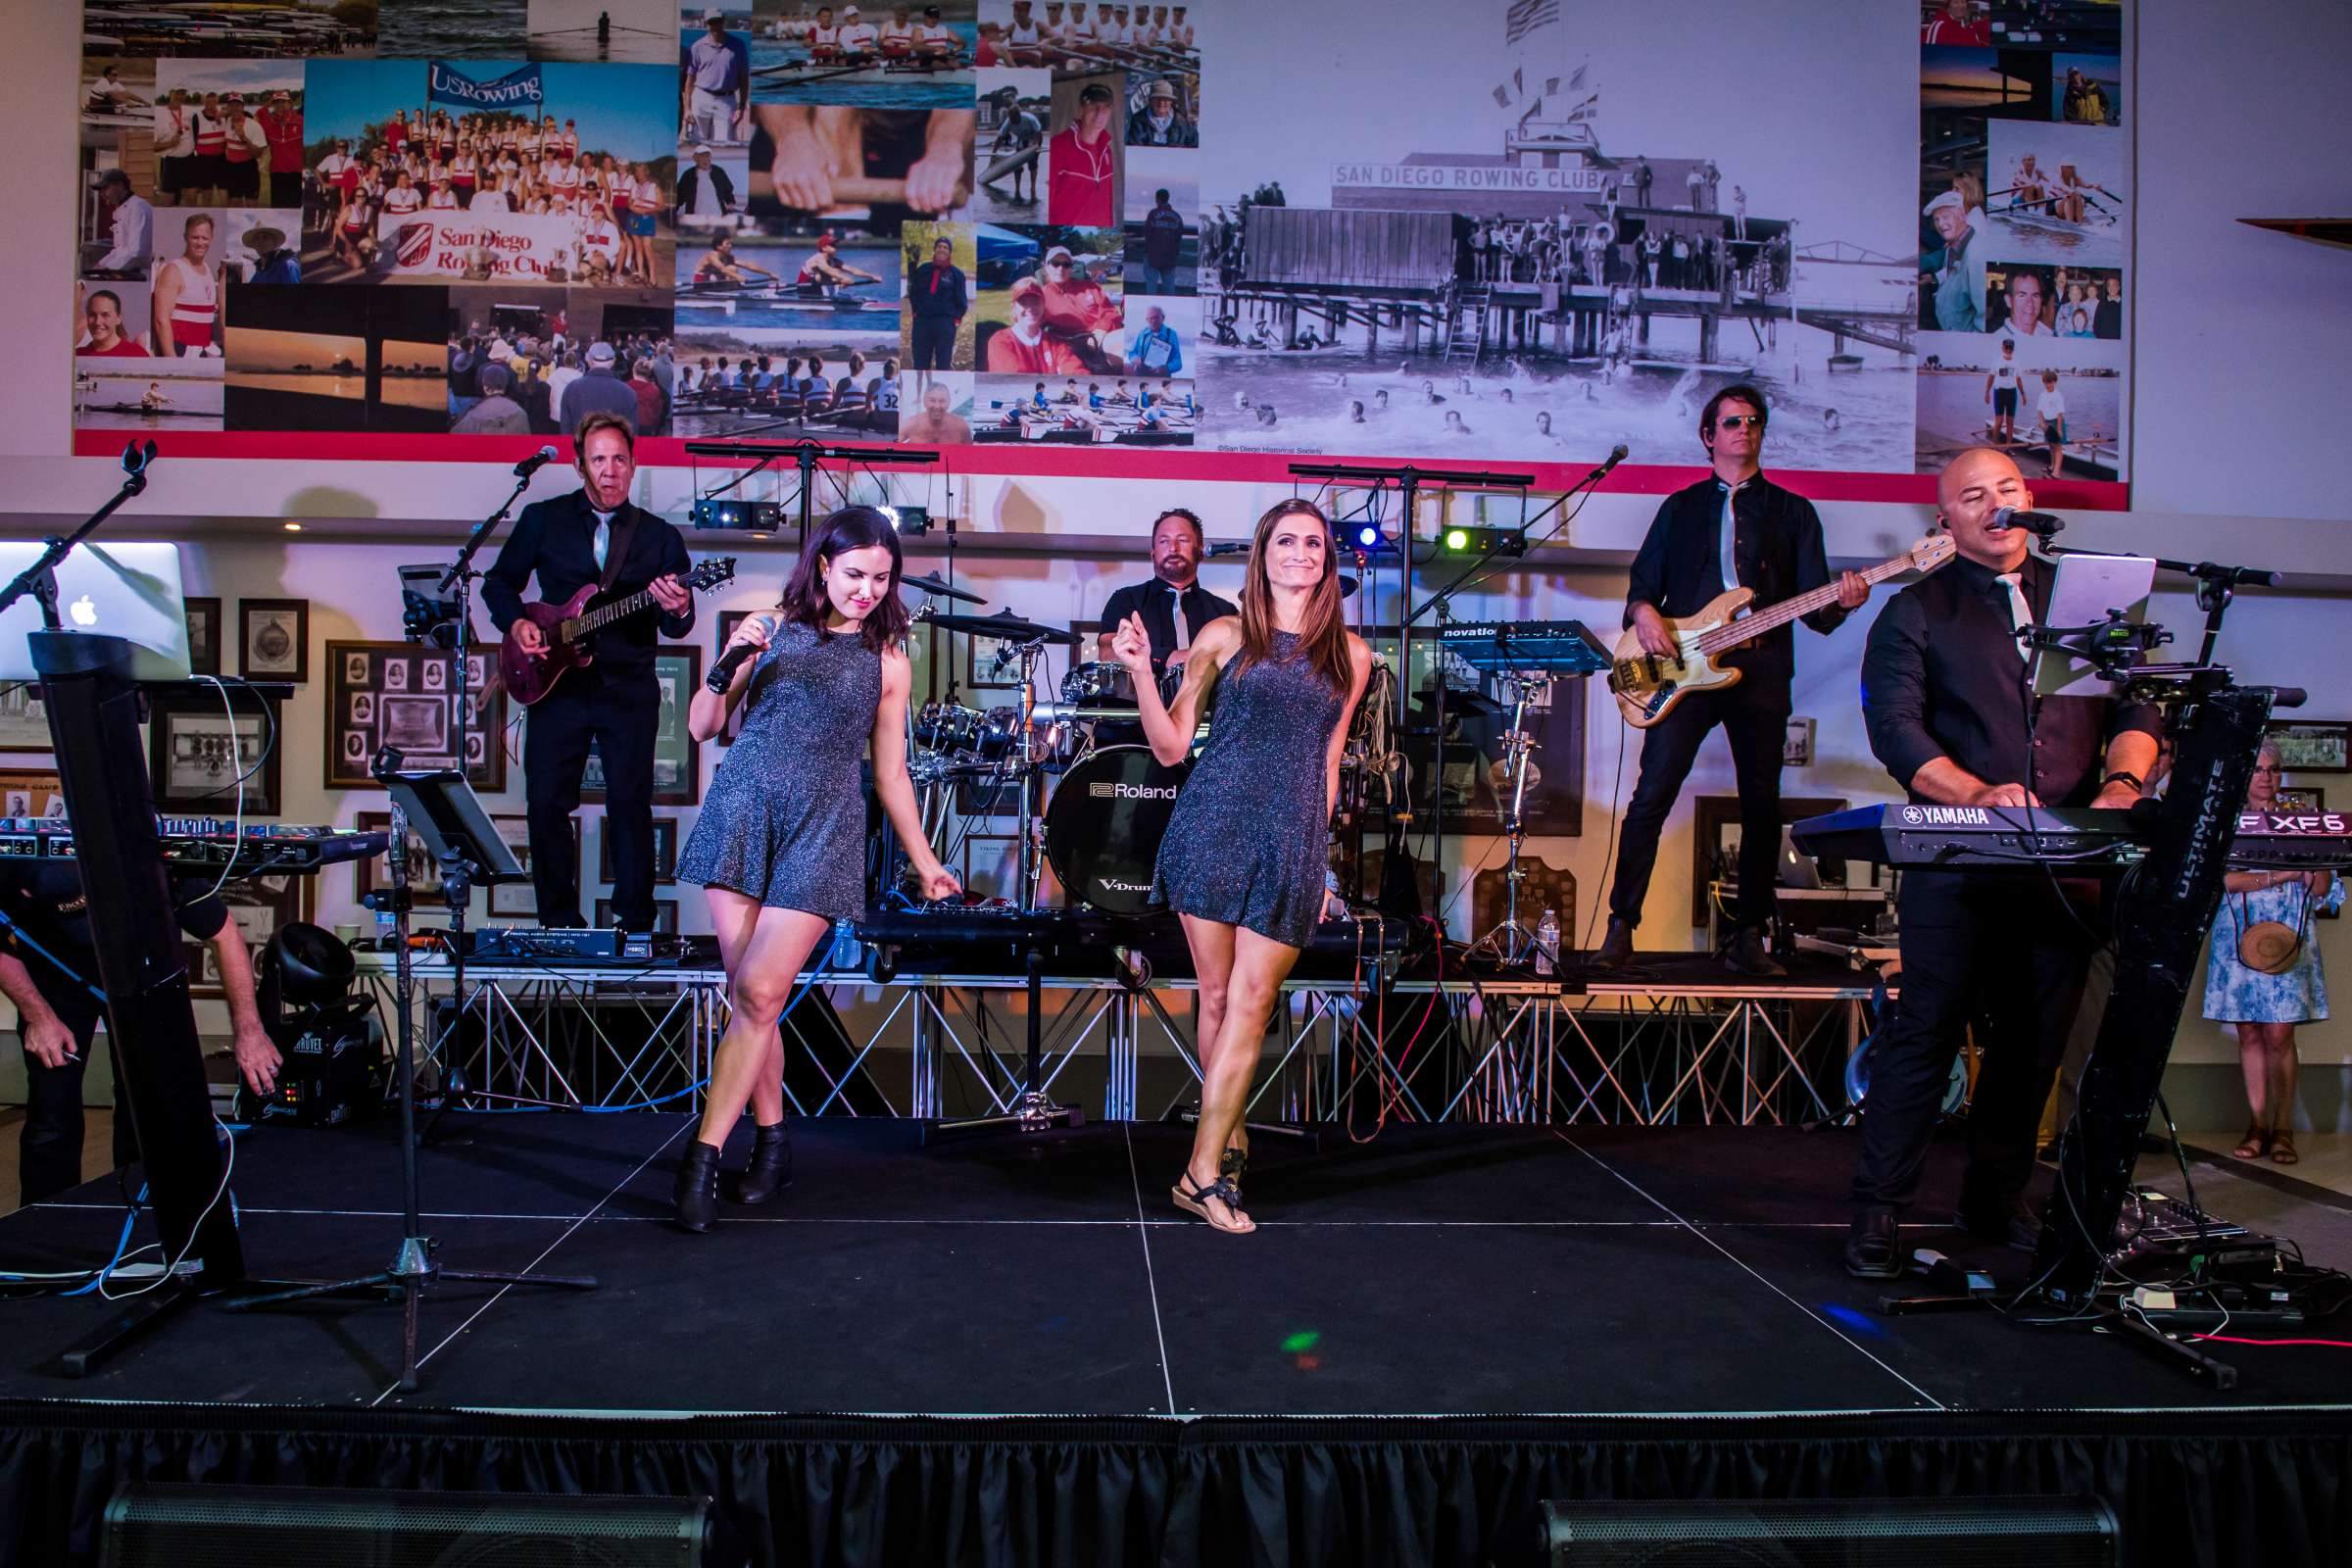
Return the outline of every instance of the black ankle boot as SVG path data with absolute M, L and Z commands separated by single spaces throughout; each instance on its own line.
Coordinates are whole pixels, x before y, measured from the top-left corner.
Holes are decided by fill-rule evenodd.
M 780 1122 L 776 1126 L 759 1126 L 747 1167 L 731 1178 L 729 1196 L 733 1202 L 746 1205 L 757 1205 L 767 1201 L 791 1182 L 792 1152 L 787 1124 Z
M 673 1195 L 676 1224 L 687 1231 L 700 1234 L 708 1231 L 716 1216 L 718 1200 L 718 1163 L 721 1151 L 696 1139 L 690 1145 L 678 1167 Z

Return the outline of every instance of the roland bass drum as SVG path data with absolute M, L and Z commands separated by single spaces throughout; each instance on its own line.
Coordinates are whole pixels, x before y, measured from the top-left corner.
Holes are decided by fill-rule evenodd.
M 1068 767 L 1045 809 L 1046 856 L 1058 881 L 1080 902 L 1106 912 L 1131 914 L 1146 912 L 1158 849 L 1190 763 L 1161 765 L 1148 747 L 1132 746 L 1101 749 Z

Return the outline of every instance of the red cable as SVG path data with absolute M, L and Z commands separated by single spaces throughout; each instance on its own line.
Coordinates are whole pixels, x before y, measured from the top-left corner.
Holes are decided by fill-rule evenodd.
M 2321 1339 L 2260 1339 L 2210 1334 L 2190 1335 L 2191 1342 L 2208 1342 L 2259 1347 L 2315 1347 L 2352 1349 L 2352 1341 Z

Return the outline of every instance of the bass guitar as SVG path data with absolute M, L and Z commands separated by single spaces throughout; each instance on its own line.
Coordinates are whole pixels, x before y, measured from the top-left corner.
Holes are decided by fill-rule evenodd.
M 527 707 L 546 696 L 567 671 L 593 662 L 587 644 L 594 633 L 627 617 L 659 608 L 650 588 L 630 593 L 603 593 L 592 583 L 583 586 L 565 604 L 527 603 L 505 636 L 497 657 L 502 686 L 513 700 Z M 733 578 L 737 559 L 724 558 L 697 565 L 678 579 L 689 591 L 707 591 Z M 541 627 L 545 645 L 537 654 L 525 652 L 516 641 L 516 630 L 526 621 Z
M 1629 725 L 1644 729 L 1660 721 L 1688 692 L 1736 684 L 1742 671 L 1716 665 L 1715 657 L 1837 601 L 1838 583 L 1834 582 L 1741 617 L 1739 612 L 1752 603 L 1753 591 L 1744 587 L 1725 592 L 1694 614 L 1664 621 L 1678 648 L 1673 655 L 1653 656 L 1642 647 L 1637 630 L 1628 627 L 1615 648 L 1608 681 Z M 1860 573 L 1873 586 L 1911 570 L 1932 572 L 1952 558 L 1956 548 L 1948 535 L 1930 535 L 1919 540 L 1911 550 Z

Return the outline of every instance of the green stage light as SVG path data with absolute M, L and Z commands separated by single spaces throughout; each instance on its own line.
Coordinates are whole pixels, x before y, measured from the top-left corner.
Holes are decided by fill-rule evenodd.
M 1446 529 L 1442 536 L 1442 546 L 1446 554 L 1484 557 L 1490 555 L 1520 556 L 1526 552 L 1526 533 L 1523 527 L 1458 526 Z

